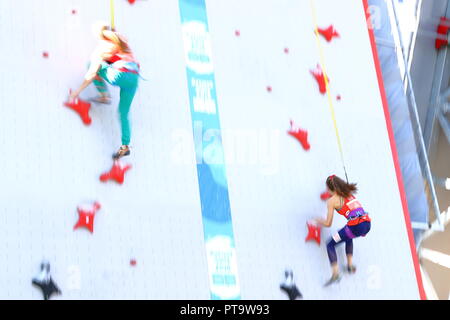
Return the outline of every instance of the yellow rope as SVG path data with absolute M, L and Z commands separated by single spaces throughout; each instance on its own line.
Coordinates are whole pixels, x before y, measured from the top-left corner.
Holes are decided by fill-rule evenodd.
M 324 77 L 329 106 L 332 118 L 336 136 L 341 159 L 343 165 L 346 178 L 348 183 L 347 172 L 345 166 L 344 155 L 341 141 L 338 129 L 332 100 L 331 93 L 329 89 L 329 85 L 325 65 L 325 58 L 323 48 L 322 48 L 319 36 L 317 18 L 317 12 L 314 4 L 314 0 L 310 0 L 312 12 L 313 21 L 315 29 L 316 40 L 319 51 L 320 57 L 320 64 Z
M 110 6 L 111 22 L 111 30 L 115 30 L 114 15 L 114 0 L 110 0 Z

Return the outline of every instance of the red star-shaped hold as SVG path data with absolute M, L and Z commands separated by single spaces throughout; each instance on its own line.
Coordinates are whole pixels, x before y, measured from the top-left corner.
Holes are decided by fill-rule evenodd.
M 307 241 L 314 240 L 320 245 L 321 238 L 320 236 L 321 230 L 319 225 L 309 222 L 307 222 L 308 232 L 308 234 L 305 240 L 305 242 Z
M 84 227 L 88 229 L 91 233 L 93 233 L 94 225 L 94 218 L 96 213 L 101 207 L 101 205 L 97 202 L 95 202 L 91 208 L 87 209 L 86 209 L 79 207 L 77 209 L 79 215 L 79 219 L 77 223 L 74 227 L 73 229 L 75 230 L 79 228 Z
M 326 89 L 325 76 L 320 65 L 318 64 L 315 70 L 310 70 L 311 74 L 315 77 L 316 81 L 318 82 L 319 88 L 320 93 L 324 94 L 326 93 Z M 326 78 L 328 83 L 330 82 L 329 78 L 327 76 Z
M 440 17 L 440 22 L 437 28 L 437 36 L 438 36 L 435 41 L 435 45 L 436 49 L 440 49 L 443 45 L 444 46 L 448 45 L 447 34 L 449 30 L 450 26 L 450 20 L 449 20 L 445 17 Z
M 329 199 L 331 196 L 331 195 L 328 191 L 324 191 L 326 192 L 323 192 L 320 196 L 321 199 L 325 201 Z
M 126 165 L 122 163 L 118 160 L 114 161 L 113 166 L 110 171 L 105 173 L 100 176 L 100 181 L 105 182 L 109 180 L 113 180 L 120 184 L 123 184 L 124 180 L 125 173 L 132 167 L 130 164 L 126 164 Z
M 295 127 L 293 122 L 294 121 L 290 120 L 291 129 L 288 132 L 288 134 L 292 136 L 298 140 L 301 144 L 305 151 L 310 149 L 310 145 L 307 140 L 308 136 L 308 132 L 305 130 Z
M 317 29 L 320 34 L 329 42 L 335 37 L 340 37 L 339 33 L 336 30 L 333 25 L 330 25 L 327 29 L 319 28 Z
M 91 106 L 91 104 L 78 98 L 71 102 L 66 102 L 63 104 L 78 113 L 82 120 L 85 125 L 90 125 L 92 121 L 89 115 L 89 111 Z

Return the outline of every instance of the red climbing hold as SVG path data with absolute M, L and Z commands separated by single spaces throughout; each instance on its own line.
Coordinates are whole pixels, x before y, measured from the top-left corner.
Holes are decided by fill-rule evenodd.
M 131 5 L 135 3 L 136 0 L 128 0 L 128 1 Z
M 266 89 L 269 93 L 272 92 L 272 87 L 271 86 L 267 86 Z
M 240 32 L 241 31 L 237 30 L 235 31 L 235 35 L 239 37 L 240 36 Z
M 74 227 L 73 230 L 77 229 L 81 227 L 85 227 L 86 228 L 92 233 L 93 233 L 94 223 L 94 218 L 96 213 L 101 207 L 101 205 L 97 202 L 95 202 L 89 209 L 78 207 L 77 210 L 79 215 L 79 219 L 77 223 Z
M 339 102 L 341 99 L 341 95 L 337 95 L 336 98 Z
M 46 51 L 45 50 L 42 54 L 43 58 L 48 58 L 49 57 L 49 53 Z
M 339 33 L 336 30 L 333 25 L 330 25 L 329 27 L 325 29 L 319 28 L 317 29 L 320 34 L 329 42 L 335 37 L 340 37 Z
M 316 81 L 318 82 L 319 88 L 320 93 L 324 94 L 326 93 L 326 89 L 325 76 L 320 65 L 318 64 L 315 70 L 310 70 L 311 74 L 315 77 Z M 329 78 L 327 76 L 326 78 L 328 83 L 330 82 Z
M 292 120 L 290 121 L 291 129 L 287 133 L 297 139 L 305 150 L 309 150 L 310 149 L 310 145 L 307 140 L 308 132 L 299 128 L 295 127 L 293 122 Z
M 77 98 L 72 101 L 73 102 L 68 101 L 64 103 L 64 105 L 70 108 L 79 114 L 82 120 L 85 125 L 90 125 L 92 121 L 89 115 L 89 109 L 90 111 L 91 104 L 78 98 Z
M 308 232 L 308 234 L 305 240 L 305 242 L 307 241 L 314 240 L 320 245 L 321 238 L 320 235 L 321 231 L 320 226 L 313 222 L 307 222 Z
M 131 259 L 130 261 L 130 265 L 132 266 L 136 266 L 137 262 L 135 259 Z
M 132 167 L 129 163 L 125 165 L 118 160 L 114 161 L 113 166 L 110 171 L 105 173 L 100 176 L 100 181 L 105 182 L 109 180 L 115 180 L 118 184 L 123 184 L 124 180 L 125 173 Z
M 324 191 L 326 192 L 323 192 L 320 196 L 321 199 L 325 201 L 329 199 L 331 196 L 331 195 L 328 191 Z
M 437 28 L 437 36 L 438 36 L 435 41 L 435 45 L 436 49 L 439 49 L 443 46 L 447 46 L 448 44 L 447 34 L 450 28 L 450 20 L 445 17 L 440 17 L 440 22 Z
M 284 53 L 288 54 L 289 52 L 289 48 L 284 48 Z
M 74 16 L 77 12 L 74 8 L 71 12 Z

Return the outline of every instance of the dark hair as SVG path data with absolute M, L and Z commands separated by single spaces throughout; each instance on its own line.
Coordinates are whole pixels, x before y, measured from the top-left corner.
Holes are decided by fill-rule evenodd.
M 347 198 L 358 191 L 357 190 L 356 183 L 348 183 L 343 180 L 340 178 L 334 175 L 327 177 L 326 184 L 330 191 L 336 192 L 339 196 L 346 198 Z

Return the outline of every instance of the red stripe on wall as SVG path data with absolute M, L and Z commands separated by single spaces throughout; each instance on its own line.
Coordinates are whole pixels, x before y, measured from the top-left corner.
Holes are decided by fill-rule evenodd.
M 409 212 L 407 204 L 403 181 L 398 159 L 398 155 L 392 127 L 384 85 L 382 75 L 381 69 L 376 46 L 374 33 L 372 28 L 368 23 L 368 29 L 377 76 L 386 122 L 390 143 L 395 169 L 402 204 L 406 227 L 410 245 L 411 253 L 413 260 L 415 271 L 420 297 L 422 300 L 426 300 L 426 294 L 423 285 L 415 243 L 411 223 Z M 362 0 L 364 5 L 366 21 L 370 22 L 370 17 L 368 0 Z

